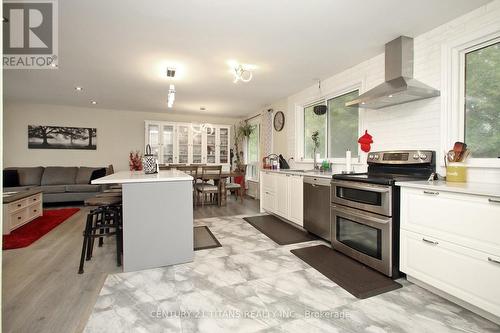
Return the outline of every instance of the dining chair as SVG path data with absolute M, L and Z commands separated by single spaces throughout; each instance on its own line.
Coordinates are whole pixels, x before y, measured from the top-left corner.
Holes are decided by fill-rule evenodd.
M 229 182 L 226 186 L 226 190 L 237 193 L 236 196 L 236 201 L 239 195 L 241 202 L 243 202 L 243 198 L 245 189 L 245 180 L 247 165 L 243 165 L 243 170 L 241 170 L 242 175 L 242 179 L 241 183 L 236 183 L 234 180 L 235 177 L 233 177 L 233 182 Z
M 201 194 L 202 205 L 203 207 L 206 199 L 206 195 L 209 194 L 211 198 L 213 194 L 217 196 L 217 202 L 220 207 L 221 203 L 221 181 L 222 165 L 216 166 L 201 166 L 201 177 L 202 183 L 196 183 L 196 190 L 198 194 Z M 210 180 L 214 180 L 214 184 L 209 183 Z
M 190 165 L 188 166 L 178 166 L 177 169 L 178 170 L 186 173 L 193 177 L 192 186 L 193 184 L 193 205 L 196 207 L 197 202 L 196 187 L 198 176 L 198 166 Z

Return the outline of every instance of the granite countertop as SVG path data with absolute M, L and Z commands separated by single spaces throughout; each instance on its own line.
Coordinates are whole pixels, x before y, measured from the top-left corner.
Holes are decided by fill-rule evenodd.
M 160 171 L 159 173 L 151 174 L 146 174 L 142 171 L 122 171 L 103 177 L 93 180 L 91 184 L 112 184 L 135 183 L 165 182 L 176 181 L 192 181 L 193 177 L 183 172 L 178 170 L 173 169 L 171 170 Z
M 316 170 L 294 169 L 282 169 L 278 170 L 274 169 L 264 169 L 260 171 L 267 172 L 277 173 L 284 174 L 291 174 L 295 175 L 306 176 L 322 178 L 327 178 L 331 179 L 334 173 L 332 171 L 326 172 L 321 172 Z
M 500 184 L 482 183 L 473 182 L 459 183 L 450 182 L 442 181 L 402 181 L 395 184 L 402 187 L 405 187 L 423 189 L 438 191 L 444 191 L 468 194 L 480 195 L 487 196 L 500 197 Z

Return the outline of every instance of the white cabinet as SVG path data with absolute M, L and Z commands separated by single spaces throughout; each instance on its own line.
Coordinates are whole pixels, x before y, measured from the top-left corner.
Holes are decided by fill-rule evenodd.
M 289 178 L 289 220 L 293 221 L 303 227 L 303 177 L 296 175 L 291 175 Z
M 497 198 L 444 191 L 438 191 L 402 187 L 401 192 L 401 227 L 400 250 L 400 270 L 415 279 L 444 292 L 494 316 L 500 317 L 500 288 L 498 284 L 500 276 L 500 205 Z
M 8 203 L 3 204 L 3 234 L 10 234 L 10 232 L 35 219 L 43 214 L 42 199 L 42 193 L 37 193 L 30 196 Z
M 189 164 L 193 163 L 216 164 L 229 165 L 230 135 L 230 126 L 224 125 L 212 125 L 208 126 L 200 124 L 190 123 L 182 123 L 155 121 L 145 121 L 145 144 L 150 144 L 152 148 L 153 153 L 160 164 L 178 163 Z
M 261 199 L 261 211 L 272 213 L 291 221 L 303 227 L 303 177 L 299 175 L 295 175 L 275 172 L 263 171 L 260 176 L 261 184 L 261 191 L 260 195 Z

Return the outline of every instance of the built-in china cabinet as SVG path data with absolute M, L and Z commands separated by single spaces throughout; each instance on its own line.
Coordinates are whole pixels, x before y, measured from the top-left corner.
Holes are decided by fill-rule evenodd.
M 229 153 L 230 147 L 230 125 L 219 125 L 154 121 L 145 121 L 145 143 L 152 147 L 153 154 L 157 157 L 160 164 L 181 163 L 192 164 L 192 163 L 229 165 L 230 159 Z

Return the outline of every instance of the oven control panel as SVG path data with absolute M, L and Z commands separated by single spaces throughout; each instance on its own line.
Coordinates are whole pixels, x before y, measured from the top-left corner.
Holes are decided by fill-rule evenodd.
M 367 157 L 367 163 L 393 164 L 416 164 L 431 163 L 434 155 L 434 151 L 420 150 L 402 150 L 398 151 L 390 151 L 370 152 Z

